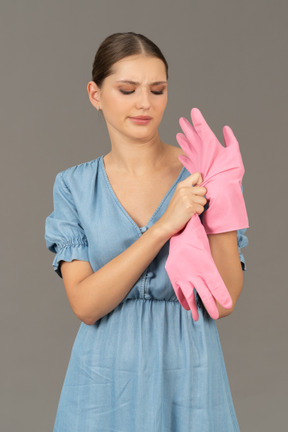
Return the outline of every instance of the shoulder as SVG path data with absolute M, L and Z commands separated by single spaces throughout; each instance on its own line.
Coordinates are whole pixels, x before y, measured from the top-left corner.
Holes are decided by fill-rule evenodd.
M 175 146 L 170 144 L 166 144 L 168 150 L 167 153 L 170 154 L 170 157 L 175 159 L 175 158 L 177 159 L 180 154 L 185 154 L 181 147 Z
M 174 167 L 175 170 L 182 168 L 183 168 L 183 164 L 180 161 L 178 157 L 180 156 L 178 155 L 183 155 L 185 154 L 181 148 L 170 144 L 166 144 L 167 148 L 166 154 L 166 158 L 165 163 L 172 167 Z
M 100 156 L 95 159 L 74 165 L 67 168 L 61 171 L 56 174 L 56 180 L 61 180 L 68 189 L 81 185 L 85 185 L 87 181 L 90 183 L 92 179 L 97 173 L 101 156 Z

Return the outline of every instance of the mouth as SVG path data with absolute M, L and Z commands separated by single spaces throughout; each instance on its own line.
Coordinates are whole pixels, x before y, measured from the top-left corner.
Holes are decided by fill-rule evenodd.
M 153 118 L 149 116 L 136 116 L 134 117 L 129 117 L 132 119 L 146 120 L 150 120 Z
M 139 125 L 147 125 L 152 119 L 152 117 L 148 116 L 138 116 L 136 117 L 129 117 L 129 118 L 134 124 Z

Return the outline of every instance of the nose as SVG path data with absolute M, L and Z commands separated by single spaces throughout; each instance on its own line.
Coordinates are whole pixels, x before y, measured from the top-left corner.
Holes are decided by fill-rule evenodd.
M 137 101 L 137 108 L 140 109 L 149 109 L 151 104 L 150 101 L 150 94 L 148 89 L 144 88 L 140 88 L 138 89 L 139 91 Z

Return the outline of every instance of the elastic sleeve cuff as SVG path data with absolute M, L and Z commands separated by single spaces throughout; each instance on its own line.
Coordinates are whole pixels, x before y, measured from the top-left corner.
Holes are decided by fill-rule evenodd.
M 64 244 L 57 245 L 57 252 L 52 264 L 55 272 L 62 278 L 62 275 L 59 266 L 60 261 L 62 260 L 70 262 L 74 259 L 81 260 L 90 262 L 89 261 L 88 248 L 88 244 L 87 240 L 74 241 L 68 242 Z

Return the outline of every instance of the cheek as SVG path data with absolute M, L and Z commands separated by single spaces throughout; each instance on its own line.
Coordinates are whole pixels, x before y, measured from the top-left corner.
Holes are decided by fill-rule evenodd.
M 120 92 L 114 89 L 107 93 L 103 99 L 103 105 L 110 111 L 115 113 L 118 112 L 123 111 L 123 107 L 127 106 L 127 101 Z
M 113 122 L 114 123 L 121 121 L 122 117 L 125 112 L 125 108 L 127 104 L 123 101 L 121 97 L 114 97 L 113 99 L 109 99 L 109 101 L 106 101 L 105 105 L 106 111 L 109 117 L 109 120 Z
M 157 109 L 159 110 L 159 114 L 162 114 L 166 107 L 167 103 L 167 96 L 166 98 L 162 98 L 162 99 L 157 101 Z
M 126 97 L 122 95 L 114 97 L 113 100 L 113 104 L 112 102 L 111 107 L 113 111 L 118 113 L 121 117 L 121 113 L 124 116 L 128 109 L 129 112 L 132 106 L 134 106 L 133 98 L 129 97 Z

